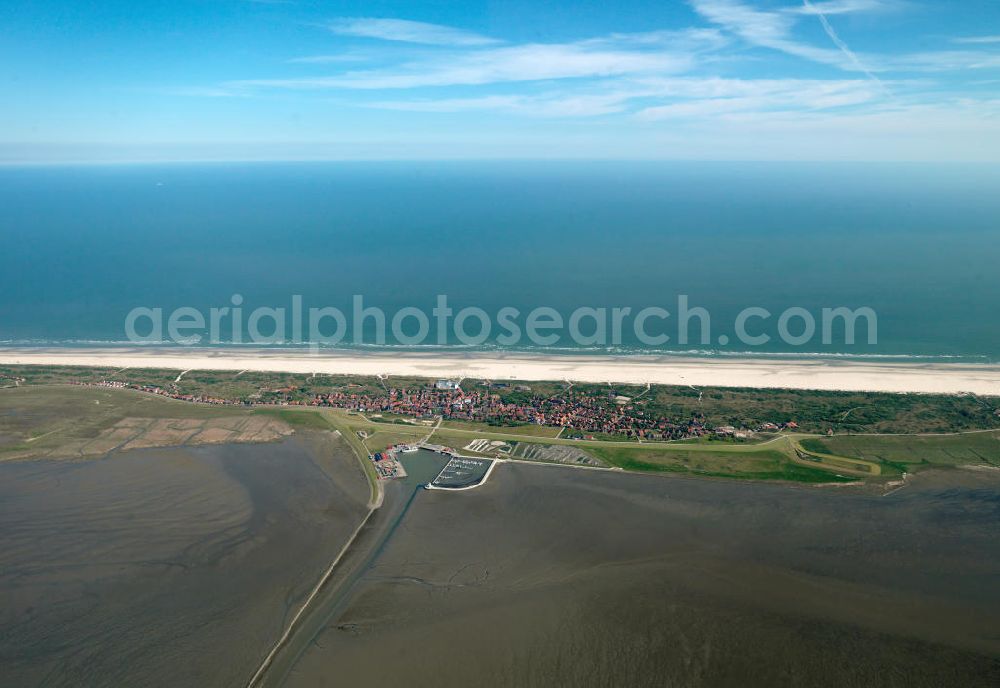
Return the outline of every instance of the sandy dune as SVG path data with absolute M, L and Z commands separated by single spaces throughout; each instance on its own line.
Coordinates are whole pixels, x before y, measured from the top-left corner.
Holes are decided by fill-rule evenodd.
M 674 356 L 595 356 L 504 354 L 319 352 L 282 349 L 165 349 L 121 347 L 81 349 L 59 348 L 0 348 L 0 365 L 24 364 L 162 368 L 182 370 L 242 370 L 302 373 L 447 377 L 594 382 L 860 391 L 945 393 L 967 392 L 983 395 L 1000 395 L 1000 365 L 953 363 L 896 363 L 829 360 L 715 359 Z

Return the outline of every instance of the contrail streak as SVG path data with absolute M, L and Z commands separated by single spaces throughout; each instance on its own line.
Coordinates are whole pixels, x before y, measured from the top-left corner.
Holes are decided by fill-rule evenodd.
M 803 5 L 809 12 L 814 14 L 818 17 L 825 32 L 831 40 L 849 60 L 853 64 L 870 79 L 876 83 L 884 92 L 889 93 L 888 89 L 878 77 L 863 64 L 857 56 L 838 35 L 829 22 L 825 14 L 808 0 L 803 0 Z

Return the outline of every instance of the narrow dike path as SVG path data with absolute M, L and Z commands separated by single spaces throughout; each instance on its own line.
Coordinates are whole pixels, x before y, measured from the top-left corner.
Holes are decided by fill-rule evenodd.
M 371 510 L 348 542 L 328 568 L 289 624 L 284 633 L 263 661 L 248 683 L 246 688 L 260 688 L 281 686 L 302 654 L 346 606 L 357 583 L 377 560 L 423 486 L 429 479 L 424 473 L 440 470 L 440 466 L 433 465 L 414 469 L 406 479 L 386 482 L 384 500 L 379 508 Z

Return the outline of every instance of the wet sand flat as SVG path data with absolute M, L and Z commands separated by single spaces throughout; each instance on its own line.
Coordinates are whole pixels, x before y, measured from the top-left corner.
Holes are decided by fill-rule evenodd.
M 0 686 L 243 686 L 326 566 L 367 513 L 368 485 L 358 462 L 342 439 L 328 433 L 298 433 L 277 443 L 125 450 L 97 460 L 8 462 L 0 464 Z
M 484 486 L 467 492 L 420 491 L 380 554 L 353 589 L 350 598 L 300 658 L 284 684 L 292 687 L 375 685 L 440 686 L 927 686 L 1000 684 L 1000 477 L 964 471 L 920 475 L 905 489 L 887 497 L 777 485 L 642 476 L 503 463 Z

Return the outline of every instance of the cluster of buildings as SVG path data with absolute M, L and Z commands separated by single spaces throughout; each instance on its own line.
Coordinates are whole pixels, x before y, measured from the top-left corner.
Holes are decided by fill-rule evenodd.
M 310 401 L 289 398 L 294 389 L 270 391 L 287 392 L 269 398 L 229 399 L 206 395 L 184 394 L 175 389 L 113 381 L 80 384 L 141 391 L 178 400 L 218 405 L 247 406 L 303 406 L 330 407 L 366 413 L 393 414 L 418 418 L 442 417 L 446 419 L 483 422 L 498 426 L 533 424 L 566 428 L 572 432 L 563 436 L 591 439 L 599 435 L 645 440 L 669 440 L 705 436 L 740 439 L 747 439 L 756 432 L 775 432 L 799 427 L 792 421 L 781 423 L 766 422 L 754 428 L 739 428 L 732 426 L 711 427 L 700 417 L 676 421 L 651 413 L 633 400 L 610 391 L 606 394 L 576 392 L 571 389 L 552 396 L 519 394 L 518 401 L 506 400 L 494 389 L 463 390 L 457 382 L 440 379 L 434 386 L 413 389 L 389 388 L 380 393 L 347 390 L 315 395 Z M 526 387 L 517 391 L 530 392 Z
M 412 445 L 398 445 L 387 448 L 385 451 L 376 452 L 369 455 L 369 459 L 372 461 L 379 479 L 384 480 L 406 477 L 406 471 L 397 457 L 397 453 L 404 452 L 415 451 L 416 447 Z
M 499 426 L 523 424 L 534 424 L 574 429 L 581 437 L 590 438 L 597 434 L 638 439 L 667 440 L 713 434 L 743 439 L 753 430 L 732 428 L 713 429 L 706 427 L 701 417 L 678 422 L 647 412 L 642 405 L 610 392 L 605 395 L 568 391 L 552 396 L 533 395 L 523 401 L 505 401 L 500 393 L 490 390 L 463 391 L 457 384 L 446 386 L 440 381 L 432 388 L 402 389 L 390 388 L 379 394 L 345 391 L 316 395 L 311 405 L 337 408 L 366 413 L 393 414 L 412 417 L 442 417 L 446 419 L 484 422 Z M 764 431 L 795 427 L 794 423 L 779 424 L 767 423 L 754 430 Z
M 118 381 L 109 381 L 105 380 L 97 383 L 77 382 L 73 381 L 69 384 L 120 389 L 127 389 L 145 392 L 177 400 L 199 403 L 218 405 L 241 406 L 251 405 L 250 403 L 239 400 L 228 399 L 205 395 L 185 394 L 175 391 L 162 388 L 158 386 L 134 384 Z M 287 405 L 286 401 L 283 405 Z

